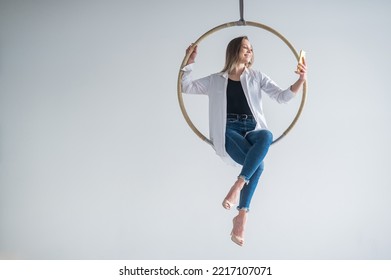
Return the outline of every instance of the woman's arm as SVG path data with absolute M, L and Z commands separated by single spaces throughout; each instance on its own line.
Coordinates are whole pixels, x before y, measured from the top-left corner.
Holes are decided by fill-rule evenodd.
M 266 75 L 260 72 L 261 78 L 261 89 L 266 93 L 273 99 L 280 103 L 286 103 L 292 99 L 300 89 L 306 80 L 306 64 L 304 59 L 303 63 L 299 63 L 296 73 L 300 75 L 298 80 L 288 88 L 285 90 L 282 89 L 273 81 Z
M 193 80 L 191 73 L 193 69 L 193 65 L 195 61 L 195 59 L 197 55 L 197 46 L 192 44 L 187 48 L 186 52 L 187 54 L 191 53 L 187 62 L 186 66 L 182 69 L 183 73 L 182 78 L 182 89 L 183 93 L 196 94 L 207 94 L 207 90 L 209 86 L 210 80 L 210 76 L 199 79 Z

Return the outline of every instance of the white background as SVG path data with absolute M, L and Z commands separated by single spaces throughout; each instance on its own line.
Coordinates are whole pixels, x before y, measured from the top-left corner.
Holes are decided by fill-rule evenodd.
M 271 148 L 265 163 L 265 170 L 252 203 L 246 234 L 246 245 L 241 249 L 230 241 L 231 220 L 236 211 L 228 212 L 221 207 L 221 202 L 239 171 L 221 161 L 210 147 L 201 141 L 188 127 L 181 114 L 177 100 L 176 87 L 178 71 L 188 45 L 213 26 L 240 19 L 237 0 L 98 1 L 0 0 L 0 258 L 12 259 L 389 259 L 391 255 L 391 189 L 391 153 L 389 73 L 391 33 L 391 2 L 383 0 L 275 1 L 245 0 L 245 19 L 269 25 L 287 37 L 297 49 L 306 49 L 308 61 L 308 100 L 301 119 L 287 137 Z M 288 87 L 296 78 L 294 57 L 283 43 L 263 30 L 245 27 L 225 30 L 209 38 L 200 46 L 196 74 L 200 76 L 220 71 L 223 66 L 225 46 L 234 36 L 247 34 L 254 46 L 256 63 L 254 67 L 268 74 L 282 87 Z M 276 135 L 289 124 L 301 99 L 299 95 L 291 104 L 280 106 L 265 101 L 270 127 Z M 202 132 L 207 133 L 207 98 L 186 96 L 185 101 L 190 115 Z

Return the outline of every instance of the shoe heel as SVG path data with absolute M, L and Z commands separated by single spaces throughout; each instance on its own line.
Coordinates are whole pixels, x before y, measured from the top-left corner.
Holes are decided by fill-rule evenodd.
M 243 246 L 244 242 L 244 239 L 239 237 L 235 235 L 231 232 L 231 240 L 236 244 L 240 246 Z

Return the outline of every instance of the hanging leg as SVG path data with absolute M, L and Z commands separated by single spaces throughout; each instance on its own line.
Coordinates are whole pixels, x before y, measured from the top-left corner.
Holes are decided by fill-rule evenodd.
M 226 128 L 226 149 L 230 156 L 238 163 L 243 165 L 242 169 L 237 181 L 235 182 L 223 203 L 224 208 L 230 209 L 232 205 L 232 201 L 236 202 L 237 194 L 240 189 L 240 200 L 237 209 L 239 210 L 238 214 L 233 220 L 233 228 L 231 234 L 231 240 L 241 247 L 244 243 L 244 230 L 247 220 L 247 216 L 252 198 L 264 168 L 263 160 L 265 157 L 272 142 L 272 134 L 266 130 L 249 132 L 245 138 L 237 131 Z
M 243 165 L 245 161 L 246 156 L 251 147 L 251 143 L 242 135 L 237 130 L 233 129 L 227 127 L 226 132 L 226 139 L 225 143 L 227 152 L 234 161 L 241 165 Z M 227 209 L 231 209 L 234 204 L 236 204 L 239 199 L 239 194 L 246 182 L 243 177 L 238 177 L 237 181 L 234 184 L 231 188 L 223 202 L 223 207 Z

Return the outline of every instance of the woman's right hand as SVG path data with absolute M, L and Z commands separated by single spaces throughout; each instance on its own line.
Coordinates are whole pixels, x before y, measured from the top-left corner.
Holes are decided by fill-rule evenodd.
M 195 59 L 197 55 L 197 50 L 198 46 L 193 44 L 191 44 L 186 50 L 186 55 L 190 53 L 189 60 L 188 58 L 187 65 L 190 64 L 191 64 L 195 62 Z

